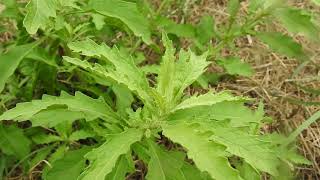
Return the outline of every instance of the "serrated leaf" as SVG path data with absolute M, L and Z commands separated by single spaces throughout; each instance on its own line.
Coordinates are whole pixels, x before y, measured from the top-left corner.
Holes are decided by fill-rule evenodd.
M 214 93 L 210 92 L 205 94 L 197 96 L 193 96 L 185 100 L 178 105 L 173 111 L 177 111 L 178 110 L 192 108 L 198 106 L 211 106 L 218 103 L 226 101 L 241 101 L 248 100 L 248 99 L 241 97 L 234 96 L 227 92 Z
M 228 57 L 228 58 L 220 60 L 217 61 L 217 63 L 225 69 L 228 74 L 235 75 L 247 76 L 248 77 L 253 75 L 254 71 L 250 65 L 250 64 L 245 63 L 241 61 L 242 60 L 236 57 Z
M 180 123 L 182 124 L 169 125 L 163 127 L 163 134 L 167 137 L 171 139 L 172 141 L 180 144 L 187 149 L 188 157 L 192 159 L 197 167 L 202 171 L 206 171 L 210 174 L 212 178 L 219 180 L 224 180 L 226 179 L 231 180 L 235 179 L 238 180 L 242 179 L 237 171 L 231 167 L 226 156 L 224 147 L 218 144 L 208 141 L 208 134 L 204 133 L 197 132 L 195 126 L 190 126 L 186 124 Z
M 289 32 L 294 33 L 300 33 L 304 35 L 311 40 L 319 41 L 319 29 L 313 24 L 311 15 L 305 11 L 304 10 L 288 8 L 281 8 L 274 12 L 274 16 L 278 19 L 280 20 L 284 27 L 286 27 Z
M 102 56 L 108 59 L 108 61 L 114 65 L 114 69 L 107 69 L 101 65 L 97 64 L 92 65 L 86 61 L 82 61 L 76 58 L 64 57 L 64 60 L 68 62 L 81 67 L 94 73 L 105 81 L 107 79 L 111 79 L 128 87 L 132 91 L 136 93 L 144 102 L 146 104 L 152 102 L 152 98 L 150 95 L 151 89 L 144 73 L 141 69 L 137 67 L 132 57 L 120 52 L 118 48 L 110 48 L 104 44 L 99 45 L 91 41 L 82 41 L 84 42 L 79 42 L 68 47 L 77 52 L 81 52 L 85 54 L 89 54 L 93 56 Z
M 20 121 L 29 120 L 36 114 L 42 110 L 44 110 L 51 106 L 56 105 L 66 105 L 69 110 L 87 113 L 95 117 L 99 116 L 100 117 L 104 117 L 113 120 L 117 119 L 117 115 L 113 111 L 110 106 L 107 105 L 103 100 L 99 99 L 94 99 L 79 92 L 76 92 L 74 97 L 66 93 L 62 92 L 60 97 L 45 95 L 42 98 L 42 100 L 34 100 L 30 102 L 17 104 L 16 107 L 7 111 L 0 116 L 0 120 L 16 120 Z
M 58 160 L 53 163 L 52 162 L 52 167 L 48 172 L 46 176 L 45 180 L 54 180 L 58 179 L 73 180 L 77 180 L 78 177 L 85 167 L 85 160 L 84 155 L 91 149 L 87 147 L 76 150 L 67 152 L 63 158 Z
M 226 101 L 215 104 L 211 106 L 197 106 L 189 109 L 185 109 L 179 110 L 175 112 L 169 116 L 169 120 L 174 121 L 181 120 L 198 121 L 218 120 L 216 121 L 230 120 L 231 126 L 235 127 L 239 127 L 250 126 L 251 123 L 260 124 L 261 120 L 264 118 L 264 114 L 263 110 L 254 112 L 249 108 L 244 106 L 243 101 L 239 101 Z
M 129 129 L 125 131 L 125 132 L 111 136 L 108 139 L 104 144 L 88 153 L 85 157 L 91 162 L 89 166 L 79 179 L 84 180 L 98 180 L 105 179 L 106 175 L 112 172 L 112 170 L 116 164 L 118 157 L 126 153 L 130 150 L 130 146 L 134 143 L 140 140 L 143 134 L 141 130 L 133 129 Z
M 281 53 L 289 57 L 296 58 L 299 60 L 303 61 L 308 60 L 308 58 L 306 54 L 304 52 L 301 45 L 295 42 L 291 37 L 280 34 L 282 33 L 277 33 L 265 32 L 263 33 L 262 33 L 257 34 L 257 37 L 262 41 L 268 45 L 272 50 L 276 52 Z
M 175 60 L 175 50 L 171 42 L 166 35 L 163 35 L 163 42 L 166 47 L 166 52 L 163 58 L 158 77 L 158 81 L 157 90 L 160 95 L 165 98 L 166 102 L 166 108 L 170 110 L 180 99 L 183 95 L 183 91 L 195 81 L 197 80 L 200 75 L 204 72 L 209 64 L 206 60 L 206 54 L 199 56 L 195 55 L 192 51 L 185 52 L 180 50 L 179 59 L 176 63 Z
M 30 120 L 31 121 L 33 126 L 41 126 L 50 128 L 55 126 L 61 123 L 66 122 L 71 124 L 74 121 L 80 119 L 85 119 L 89 121 L 95 118 L 97 116 L 89 115 L 87 114 L 82 112 L 76 111 L 71 111 L 67 109 L 47 109 L 49 110 L 42 111 L 32 116 Z
M 14 125 L 10 126 L 6 126 L 0 125 L 0 148 L 3 153 L 9 155 L 13 155 L 20 159 L 22 159 L 30 153 L 30 147 L 31 143 L 29 139 L 23 134 L 23 130 L 16 127 Z
M 7 80 L 14 72 L 20 63 L 26 55 L 31 52 L 33 48 L 34 48 L 39 44 L 37 43 L 29 43 L 31 44 L 27 44 L 14 47 L 10 49 L 9 50 L 6 54 L 0 54 L 0 92 L 2 92 L 5 86 L 5 84 Z
M 49 21 L 50 19 L 48 18 L 52 17 L 56 17 L 57 2 L 54 0 L 32 0 L 26 5 L 27 13 L 23 21 L 23 24 L 29 34 L 35 34 L 40 27 L 44 27 Z
M 101 56 L 106 54 L 104 53 L 108 53 L 109 49 L 108 47 L 105 47 L 105 44 L 100 45 L 96 43 L 92 40 L 91 39 L 87 39 L 83 41 L 79 41 L 73 42 L 68 43 L 68 47 L 73 51 L 79 53 L 80 53 L 85 56 L 91 56 L 89 57 L 96 56 L 101 57 Z
M 99 13 L 106 16 L 115 18 L 120 20 L 130 28 L 136 36 L 141 37 L 144 42 L 148 44 L 152 44 L 151 37 L 151 33 L 149 29 L 149 23 L 147 19 L 140 13 L 137 7 L 136 3 L 120 0 L 91 0 L 89 4 L 90 7 Z

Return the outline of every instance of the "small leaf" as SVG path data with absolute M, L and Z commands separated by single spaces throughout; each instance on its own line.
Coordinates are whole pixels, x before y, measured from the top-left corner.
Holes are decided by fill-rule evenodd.
M 155 20 L 155 22 L 154 22 L 158 27 L 159 29 L 163 29 L 166 33 L 171 34 L 173 34 L 179 37 L 194 38 L 196 29 L 190 24 L 178 24 L 172 20 L 162 16 L 158 16 Z
M 213 17 L 209 15 L 206 15 L 202 17 L 198 25 L 197 26 L 196 30 L 197 36 L 198 39 L 201 44 L 205 44 L 209 42 L 215 35 L 215 23 Z
M 299 60 L 303 61 L 308 59 L 307 55 L 303 52 L 302 46 L 294 41 L 291 37 L 283 35 L 280 33 L 275 33 L 265 32 L 263 33 L 259 33 L 257 36 L 260 40 L 269 45 L 269 46 L 273 51 L 281 53 L 289 57 L 296 58 Z
M 228 13 L 232 19 L 233 18 L 237 15 L 237 14 L 240 8 L 240 4 L 239 0 L 229 0 L 228 3 Z
M 44 27 L 49 21 L 50 16 L 51 17 L 56 17 L 57 2 L 54 0 L 32 0 L 26 5 L 27 13 L 23 21 L 23 24 L 29 34 L 35 34 L 40 27 Z
M 147 19 L 139 11 L 137 7 L 136 3 L 120 0 L 90 0 L 89 6 L 96 11 L 101 14 L 110 17 L 116 18 L 120 20 L 128 26 L 133 32 L 136 36 L 141 37 L 144 42 L 148 44 L 152 44 L 151 37 L 151 33 L 149 27 L 149 23 Z
M 219 60 L 216 62 L 221 66 L 223 66 L 227 73 L 233 75 L 239 75 L 248 77 L 253 75 L 254 73 L 254 71 L 250 65 L 241 61 L 239 58 L 235 57 L 230 57 L 225 59 Z
M 98 14 L 92 14 L 92 22 L 94 23 L 97 30 L 101 30 L 105 24 L 105 16 Z
M 20 63 L 26 55 L 31 52 L 33 48 L 34 48 L 39 44 L 37 43 L 29 43 L 31 44 L 27 44 L 14 47 L 10 49 L 9 50 L 6 54 L 0 54 L 0 92 L 2 92 L 5 86 L 5 84 L 7 80 L 14 72 Z
M 90 164 L 86 171 L 82 173 L 81 177 L 78 179 L 85 180 L 98 180 L 105 179 L 106 175 L 112 172 L 112 170 L 116 164 L 118 157 L 126 153 L 130 150 L 131 145 L 141 139 L 143 134 L 141 130 L 133 129 L 129 129 L 125 131 L 125 132 L 111 136 L 108 139 L 104 144 L 88 153 L 85 157 L 90 160 Z
M 20 159 L 22 159 L 30 153 L 30 147 L 31 143 L 29 139 L 23 134 L 23 130 L 16 127 L 12 125 L 13 126 L 6 126 L 0 125 L 0 148 L 2 152 L 8 155 L 13 155 Z
M 312 18 L 310 14 L 303 10 L 297 9 L 285 8 L 281 8 L 274 12 L 274 16 L 278 19 L 279 19 L 283 26 L 287 28 L 288 31 L 292 33 L 300 33 L 304 35 L 311 40 L 318 41 L 319 39 L 319 30 L 316 26 L 312 21 Z

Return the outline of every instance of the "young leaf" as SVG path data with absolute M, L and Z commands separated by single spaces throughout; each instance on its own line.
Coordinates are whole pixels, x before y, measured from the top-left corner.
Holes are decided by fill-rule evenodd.
M 30 153 L 30 147 L 31 143 L 29 139 L 23 134 L 23 130 L 16 127 L 12 125 L 13 126 L 8 126 L 0 125 L 0 148 L 2 152 L 8 155 L 13 155 L 20 159 L 22 159 Z
M 253 75 L 254 71 L 250 65 L 241 61 L 239 58 L 235 57 L 230 57 L 222 60 L 218 60 L 217 63 L 221 66 L 223 66 L 225 70 L 226 70 L 228 74 L 235 75 L 239 75 L 248 77 Z
M 31 52 L 33 48 L 34 48 L 39 44 L 37 43 L 29 43 L 31 44 L 27 44 L 14 47 L 10 49 L 9 50 L 6 54 L 0 54 L 0 92 L 2 92 L 5 86 L 5 84 L 7 80 L 14 72 L 20 63 L 26 55 Z
M 159 29 L 163 29 L 166 33 L 171 34 L 177 35 L 179 37 L 195 38 L 195 28 L 190 24 L 178 24 L 176 23 L 172 20 L 162 16 L 158 16 L 155 20 L 155 22 L 154 22 L 158 27 Z
M 32 0 L 27 4 L 26 8 L 27 10 L 27 14 L 23 20 L 23 24 L 29 34 L 35 34 L 40 27 L 44 27 L 49 21 L 50 16 L 51 17 L 56 17 L 57 2 L 54 0 Z
M 192 108 L 198 106 L 211 106 L 218 103 L 226 101 L 242 101 L 246 100 L 246 99 L 242 97 L 238 97 L 234 96 L 227 92 L 222 92 L 214 94 L 211 92 L 210 92 L 203 95 L 195 96 L 193 96 L 185 100 L 178 105 L 174 110 L 175 111 L 179 110 L 184 109 Z
M 52 167 L 48 172 L 46 176 L 45 180 L 53 180 L 60 179 L 73 180 L 77 180 L 78 177 L 85 167 L 85 162 L 84 155 L 91 149 L 87 147 L 85 147 L 78 150 L 71 151 L 67 152 L 63 158 L 58 160 L 53 163 L 52 162 Z
M 215 23 L 213 17 L 209 15 L 206 15 L 202 17 L 198 25 L 197 26 L 196 30 L 197 38 L 201 44 L 205 44 L 209 42 L 215 35 Z
M 277 33 L 266 32 L 262 33 L 257 34 L 257 37 L 262 41 L 268 45 L 272 50 L 276 52 L 281 53 L 289 57 L 296 58 L 299 60 L 304 61 L 308 59 L 307 55 L 304 52 L 301 45 L 295 42 L 291 37 L 280 34 L 282 33 Z
M 286 27 L 289 32 L 294 33 L 300 33 L 304 35 L 311 40 L 319 41 L 319 29 L 313 24 L 311 15 L 306 12 L 302 10 L 289 8 L 282 8 L 274 12 L 274 16 L 278 19 L 280 20 L 284 27 Z
M 179 124 L 163 126 L 163 134 L 167 137 L 171 139 L 172 141 L 180 144 L 187 149 L 188 157 L 192 159 L 197 167 L 202 171 L 206 171 L 210 174 L 212 178 L 219 180 L 225 180 L 223 179 L 234 180 L 240 180 L 242 179 L 237 171 L 231 167 L 226 156 L 225 147 L 210 141 L 207 139 L 209 138 L 208 134 L 202 133 L 196 131 L 196 127 L 194 127 L 183 123 Z
M 166 100 L 167 104 L 167 108 L 169 109 L 178 102 L 183 95 L 184 88 L 186 88 L 199 78 L 199 76 L 204 72 L 206 68 L 209 64 L 206 60 L 207 54 L 200 56 L 195 55 L 192 51 L 184 52 L 186 51 L 181 51 L 179 55 L 179 59 L 176 63 L 174 57 L 175 50 L 173 47 L 172 43 L 167 36 L 163 35 L 163 42 L 166 47 L 166 52 L 163 58 L 163 61 L 160 68 L 158 79 L 158 85 L 157 90 Z
M 228 13 L 232 19 L 233 18 L 237 15 L 237 14 L 240 8 L 240 4 L 239 0 L 229 0 L 228 3 Z
M 104 144 L 88 153 L 85 157 L 90 160 L 90 164 L 84 173 L 81 174 L 80 179 L 83 180 L 96 180 L 105 179 L 106 175 L 112 172 L 112 170 L 116 164 L 117 160 L 121 155 L 126 153 L 130 150 L 130 146 L 134 143 L 140 140 L 143 134 L 141 130 L 133 129 L 129 129 L 125 131 L 125 132 L 111 136 L 109 138 Z
M 101 14 L 110 17 L 116 18 L 120 20 L 128 26 L 133 32 L 136 36 L 141 37 L 144 42 L 148 44 L 152 44 L 151 37 L 151 33 L 149 29 L 149 23 L 147 19 L 140 13 L 137 7 L 136 3 L 120 0 L 110 0 L 106 1 L 102 0 L 90 0 L 89 6 L 96 11 Z

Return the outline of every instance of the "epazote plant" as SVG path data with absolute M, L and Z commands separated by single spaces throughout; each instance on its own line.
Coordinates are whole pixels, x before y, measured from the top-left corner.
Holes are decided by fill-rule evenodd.
M 97 44 L 90 40 L 70 43 L 69 48 L 74 52 L 87 57 L 83 60 L 77 57 L 64 57 L 64 61 L 74 67 L 79 67 L 92 79 L 98 84 L 110 87 L 115 91 L 116 105 L 108 104 L 103 98 L 95 99 L 77 91 L 74 96 L 63 92 L 58 97 L 45 95 L 42 99 L 20 104 L 0 116 L 0 120 L 14 120 L 21 121 L 30 120 L 33 126 L 53 127 L 60 129 L 68 127 L 77 120 L 86 120 L 81 127 L 87 129 L 87 134 L 80 133 L 75 137 L 95 137 L 99 145 L 92 150 L 92 146 L 83 146 L 78 150 L 69 151 L 63 158 L 52 160 L 53 168 L 43 175 L 44 180 L 49 176 L 59 179 L 79 179 L 88 180 L 125 179 L 126 175 L 134 171 L 134 159 L 143 161 L 148 167 L 146 178 L 151 180 L 178 179 L 216 179 L 221 180 L 228 179 L 259 179 L 263 172 L 277 178 L 290 176 L 283 176 L 283 172 L 290 172 L 293 163 L 306 163 L 307 161 L 295 153 L 294 148 L 282 145 L 287 139 L 277 134 L 260 134 L 260 128 L 265 122 L 262 103 L 255 112 L 243 105 L 251 99 L 240 97 L 236 97 L 227 92 L 211 92 L 201 95 L 194 95 L 190 97 L 184 94 L 184 90 L 194 82 L 200 75 L 204 73 L 208 64 L 206 54 L 199 56 L 190 51 L 181 50 L 176 61 L 175 50 L 170 40 L 163 34 L 163 42 L 167 50 L 162 59 L 159 72 L 155 81 L 150 81 L 146 78 L 146 74 L 136 65 L 131 57 L 121 52 L 115 47 L 111 48 L 104 44 Z M 179 145 L 184 150 L 169 149 L 157 141 L 165 137 Z M 89 159 L 89 164 L 86 168 L 85 159 Z M 68 142 L 68 136 L 63 141 Z

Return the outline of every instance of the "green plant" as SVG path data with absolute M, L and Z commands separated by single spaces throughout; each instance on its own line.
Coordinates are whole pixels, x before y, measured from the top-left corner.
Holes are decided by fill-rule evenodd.
M 109 86 L 113 89 L 122 88 L 123 92 L 113 90 L 117 98 L 115 107 L 106 103 L 103 99 L 94 99 L 78 92 L 73 96 L 63 93 L 59 97 L 45 96 L 40 100 L 20 104 L 0 116 L 0 120 L 30 120 L 33 126 L 56 127 L 65 123 L 70 123 L 80 119 L 85 119 L 88 127 L 91 131 L 102 137 L 101 145 L 83 156 L 90 161 L 89 166 L 80 175 L 79 179 L 103 179 L 107 177 L 119 179 L 123 179 L 127 173 L 132 171 L 133 154 L 145 162 L 148 166 L 147 179 L 168 179 L 175 177 L 179 179 L 183 178 L 198 179 L 209 177 L 216 179 L 245 179 L 249 174 L 259 178 L 261 172 L 266 172 L 275 177 L 279 176 L 278 165 L 305 161 L 292 151 L 282 146 L 278 135 L 260 135 L 259 128 L 264 122 L 263 108 L 262 104 L 255 113 L 242 104 L 251 100 L 246 98 L 233 96 L 226 92 L 215 93 L 209 92 L 203 95 L 184 96 L 184 90 L 196 80 L 205 70 L 209 63 L 206 60 L 206 54 L 197 56 L 190 51 L 180 51 L 178 60 L 175 62 L 175 50 L 164 34 L 163 41 L 167 49 L 162 61 L 156 84 L 147 81 L 145 74 L 134 64 L 133 59 L 120 52 L 116 47 L 110 48 L 104 44 L 99 45 L 89 40 L 68 44 L 73 51 L 89 56 L 86 61 L 76 58 L 64 57 L 65 61 L 83 69 L 95 79 L 97 83 Z M 162 145 L 155 142 L 165 137 L 184 147 L 186 151 L 167 150 Z M 46 136 L 41 141 L 48 142 L 60 140 L 60 137 Z M 101 63 L 90 63 L 90 58 L 97 58 Z M 185 161 L 186 156 L 194 162 L 194 166 Z M 73 174 L 78 176 L 84 167 L 79 165 L 80 170 Z M 84 158 L 81 156 L 72 160 L 76 162 Z M 137 105 L 133 110 L 131 106 L 134 100 Z M 65 175 L 56 171 L 62 180 Z M 61 166 L 75 165 L 61 162 Z M 90 55 L 86 50 L 95 50 Z M 186 174 L 194 171 L 191 177 Z M 123 98 L 130 96 L 135 98 Z
M 301 46 L 288 36 L 278 33 L 256 31 L 257 24 L 264 24 L 271 16 L 279 16 L 281 21 L 288 30 L 294 33 L 301 32 L 308 37 L 318 37 L 318 33 L 310 15 L 303 10 L 294 9 L 288 6 L 282 1 L 270 1 L 254 0 L 250 1 L 250 10 L 244 21 L 237 16 L 240 8 L 240 0 L 230 0 L 228 5 L 229 21 L 225 26 L 217 28 L 213 18 L 207 15 L 202 17 L 198 25 L 178 24 L 163 15 L 162 10 L 174 1 L 163 1 L 158 11 L 154 12 L 152 5 L 144 1 L 104 0 L 31 0 L 27 3 L 10 0 L 2 0 L 5 8 L 0 14 L 0 20 L 11 22 L 13 27 L 0 25 L 0 32 L 10 31 L 13 39 L 0 45 L 0 103 L 3 113 L 0 117 L 0 179 L 12 176 L 19 172 L 22 177 L 40 168 L 42 179 L 124 179 L 136 172 L 135 162 L 139 162 L 147 167 L 146 179 L 257 179 L 266 174 L 275 179 L 290 179 L 295 164 L 310 164 L 303 157 L 297 154 L 293 141 L 303 129 L 318 118 L 318 112 L 288 137 L 277 134 L 264 134 L 260 132 L 261 127 L 269 122 L 270 118 L 265 117 L 262 102 L 257 109 L 247 107 L 253 99 L 234 96 L 227 92 L 213 92 L 207 89 L 205 94 L 188 94 L 186 90 L 196 82 L 205 88 L 213 80 L 217 81 L 222 74 L 206 73 L 207 68 L 215 61 L 216 65 L 223 67 L 228 75 L 250 76 L 254 73 L 250 65 L 242 62 L 240 58 L 231 56 L 223 57 L 219 51 L 224 48 L 236 50 L 233 42 L 238 38 L 248 35 L 255 36 L 279 53 L 304 61 L 309 61 Z M 150 64 L 138 49 L 142 42 L 158 55 L 162 54 L 161 45 L 154 42 L 161 38 L 166 50 L 162 58 L 150 60 L 157 63 Z M 186 51 L 181 48 L 177 53 L 174 46 L 180 38 L 188 38 L 192 40 L 191 50 Z M 188 3 L 184 2 L 182 12 L 187 13 Z M 215 46 L 211 46 L 212 39 L 216 42 Z M 297 20 L 292 22 L 291 16 Z

